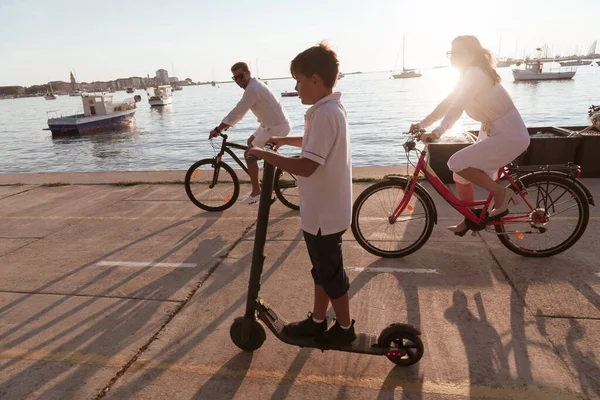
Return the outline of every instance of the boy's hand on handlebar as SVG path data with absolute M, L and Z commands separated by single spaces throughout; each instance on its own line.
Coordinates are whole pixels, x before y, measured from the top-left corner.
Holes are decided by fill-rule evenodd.
M 414 130 L 418 130 L 420 129 L 420 125 L 417 123 L 413 124 L 411 124 L 409 130 L 409 132 L 413 132 Z
M 209 138 L 208 138 L 209 140 L 213 138 L 217 137 L 221 134 L 220 133 L 213 129 L 214 130 L 211 130 L 209 134 Z
M 266 142 L 273 144 L 273 150 L 276 151 L 282 146 L 285 144 L 284 138 L 282 137 L 272 137 Z
M 423 133 L 420 138 L 421 142 L 426 143 L 430 143 L 434 142 L 438 140 L 438 138 L 435 134 L 429 133 Z
M 246 152 L 246 157 L 251 156 L 255 157 L 258 161 L 259 160 L 263 158 L 263 153 L 265 150 L 261 148 L 254 146 L 250 146 Z

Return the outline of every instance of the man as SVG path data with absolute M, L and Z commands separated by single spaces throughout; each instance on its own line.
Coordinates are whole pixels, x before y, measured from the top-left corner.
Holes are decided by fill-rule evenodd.
M 265 84 L 252 77 L 247 64 L 243 62 L 237 62 L 231 68 L 233 79 L 244 91 L 242 98 L 236 106 L 223 120 L 220 125 L 210 132 L 209 138 L 216 137 L 224 130 L 236 125 L 246 114 L 250 110 L 257 118 L 260 125 L 247 141 L 249 147 L 263 147 L 271 136 L 287 136 L 291 130 L 291 124 L 285 110 L 275 96 Z M 257 202 L 260 197 L 259 169 L 257 162 L 253 159 L 248 160 L 246 153 L 246 160 L 252 185 L 252 192 L 242 200 L 240 204 L 252 204 Z

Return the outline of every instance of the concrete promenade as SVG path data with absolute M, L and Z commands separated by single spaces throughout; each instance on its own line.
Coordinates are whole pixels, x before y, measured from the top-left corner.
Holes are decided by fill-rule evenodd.
M 495 235 L 483 232 L 474 237 L 457 238 L 444 229 L 458 220 L 458 214 L 425 183 L 436 203 L 440 218 L 428 243 L 416 253 L 401 259 L 380 259 L 363 250 L 348 231 L 344 238 L 345 263 L 351 282 L 351 311 L 358 330 L 376 334 L 391 322 L 409 322 L 421 328 L 426 353 L 419 364 L 407 368 L 395 367 L 387 358 L 290 347 L 278 341 L 269 331 L 264 345 L 252 354 L 240 351 L 228 338 L 232 320 L 243 314 L 252 252 L 257 206 L 236 206 L 222 213 L 203 212 L 188 200 L 182 184 L 172 183 L 183 180 L 185 171 L 152 172 L 0 174 L 0 399 L 535 399 L 600 399 L 600 207 L 592 207 L 588 229 L 576 245 L 564 253 L 547 259 L 525 259 L 505 249 Z M 261 295 L 289 320 L 303 319 L 312 306 L 312 287 L 309 261 L 299 227 L 299 214 L 276 202 L 272 206 Z M 405 167 L 356 167 L 355 197 L 371 183 L 361 181 L 407 171 Z M 600 203 L 600 179 L 582 180 Z M 242 195 L 251 188 L 244 183 Z

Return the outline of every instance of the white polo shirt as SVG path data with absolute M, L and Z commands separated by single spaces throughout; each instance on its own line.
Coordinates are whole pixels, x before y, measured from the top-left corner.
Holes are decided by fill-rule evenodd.
M 222 122 L 234 127 L 246 114 L 250 110 L 256 116 L 259 123 L 266 128 L 272 128 L 284 125 L 291 126 L 287 113 L 276 97 L 266 85 L 255 78 L 251 78 L 240 101 L 223 120 Z
M 298 177 L 299 196 L 301 220 L 301 229 L 316 236 L 320 228 L 322 235 L 334 234 L 348 229 L 351 223 L 352 203 L 352 177 L 351 152 L 346 111 L 340 101 L 341 93 L 337 92 L 323 98 L 308 109 L 305 115 L 305 128 L 301 156 L 321 164 L 309 178 Z

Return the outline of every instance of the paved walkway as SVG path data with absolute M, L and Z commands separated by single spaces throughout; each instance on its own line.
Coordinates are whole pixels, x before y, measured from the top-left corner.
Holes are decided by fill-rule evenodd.
M 257 207 L 237 205 L 223 213 L 207 213 L 194 207 L 178 184 L 109 185 L 114 182 L 133 181 L 144 182 L 182 180 L 182 171 L 162 173 L 50 174 L 0 175 L 0 184 L 25 184 L 0 187 L 0 399 L 311 399 L 315 398 L 374 399 L 439 399 L 488 398 L 543 399 L 600 398 L 600 209 L 594 208 L 585 236 L 570 250 L 553 258 L 538 260 L 524 259 L 506 250 L 491 233 L 460 239 L 444 230 L 458 215 L 434 194 L 440 217 L 430 241 L 414 255 L 394 260 L 375 258 L 360 248 L 349 232 L 344 237 L 345 260 L 351 281 L 351 310 L 358 330 L 376 334 L 391 322 L 406 321 L 422 328 L 426 354 L 420 363 L 410 368 L 396 367 L 385 358 L 296 348 L 277 341 L 268 331 L 264 346 L 252 354 L 239 351 L 228 338 L 232 319 L 243 314 Z M 299 216 L 276 201 L 272 208 L 261 295 L 289 319 L 302 319 L 310 309 L 312 284 L 308 256 L 298 228 Z M 584 180 L 599 202 L 600 180 Z M 388 174 L 392 169 L 364 170 L 364 177 Z M 369 183 L 355 183 L 354 191 L 357 196 Z M 61 186 L 43 184 L 59 182 L 77 183 Z

